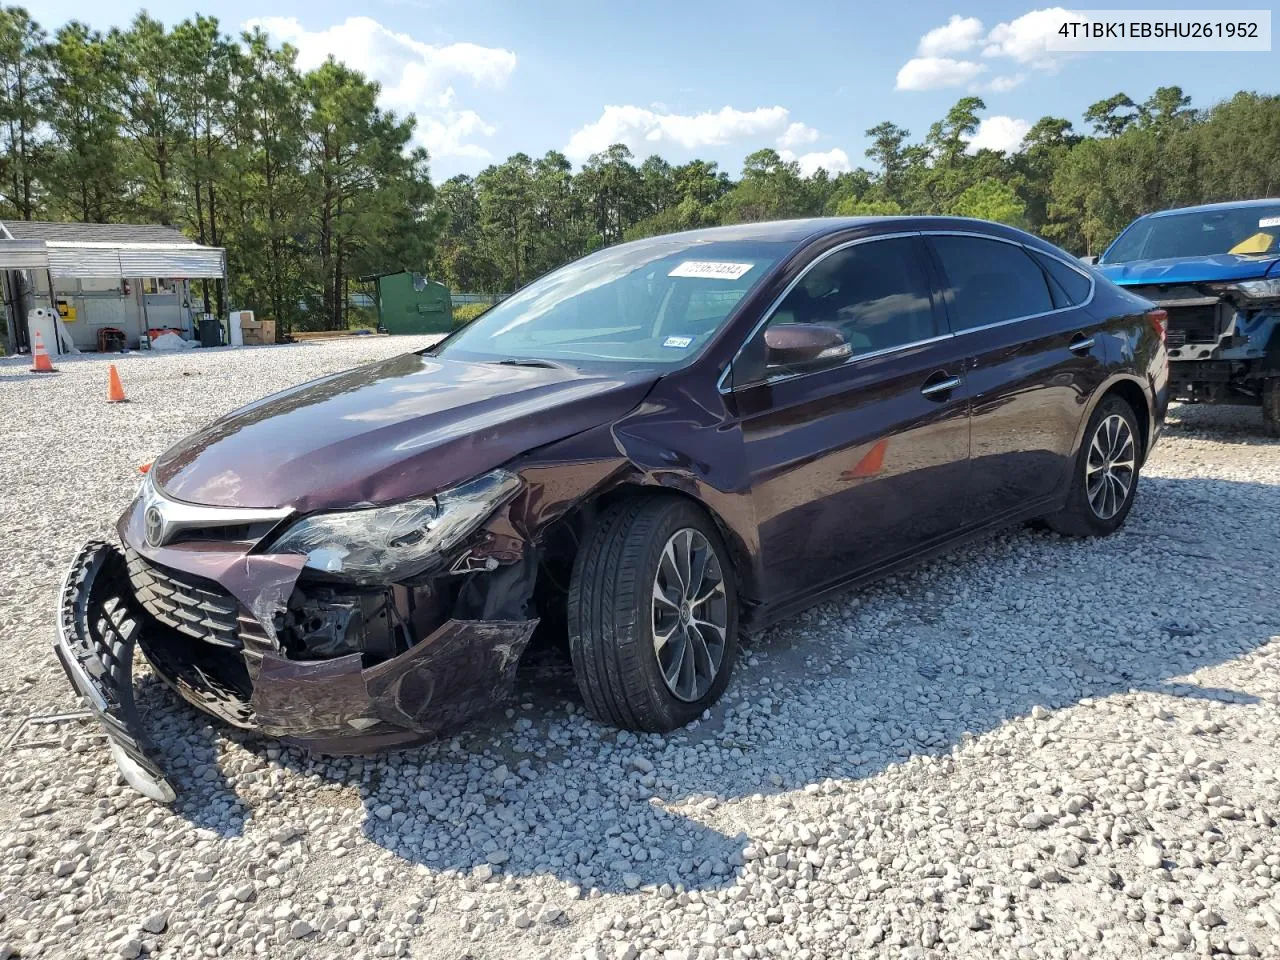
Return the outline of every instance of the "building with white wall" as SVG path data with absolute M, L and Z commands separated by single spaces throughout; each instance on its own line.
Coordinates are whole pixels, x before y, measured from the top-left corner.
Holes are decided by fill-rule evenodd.
M 82 350 L 97 350 L 100 331 L 106 328 L 122 331 L 127 346 L 137 348 L 140 336 L 150 330 L 175 329 L 194 339 L 205 307 L 199 281 L 224 282 L 226 277 L 225 250 L 194 243 L 173 226 L 9 221 L 0 223 L 0 289 L 3 295 L 9 342 L 17 351 L 30 348 L 25 318 L 37 306 L 56 308 L 76 346 Z

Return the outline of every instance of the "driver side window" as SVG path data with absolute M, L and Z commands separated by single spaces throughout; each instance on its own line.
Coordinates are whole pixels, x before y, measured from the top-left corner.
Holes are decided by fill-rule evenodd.
M 769 324 L 793 322 L 825 324 L 840 329 L 856 355 L 904 345 L 937 335 L 928 280 L 918 256 L 915 238 L 903 237 L 858 244 L 832 254 L 812 267 L 781 303 Z
M 857 244 L 832 254 L 815 264 L 786 296 L 768 322 L 767 327 L 791 323 L 823 324 L 838 329 L 850 345 L 852 357 L 926 340 L 938 334 L 930 291 L 930 284 L 919 255 L 916 237 L 900 237 Z

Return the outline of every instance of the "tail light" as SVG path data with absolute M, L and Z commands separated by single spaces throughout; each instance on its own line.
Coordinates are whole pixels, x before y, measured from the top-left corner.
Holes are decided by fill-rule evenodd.
M 1166 310 L 1162 309 L 1154 309 L 1146 312 L 1146 318 L 1160 338 L 1163 343 L 1166 339 L 1168 324 L 1168 314 Z

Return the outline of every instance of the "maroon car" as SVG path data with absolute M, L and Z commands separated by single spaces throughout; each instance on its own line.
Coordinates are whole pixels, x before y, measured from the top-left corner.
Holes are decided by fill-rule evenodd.
M 543 277 L 432 348 L 292 388 L 226 416 L 161 455 L 118 525 L 120 546 L 89 543 L 75 560 L 63 591 L 57 652 L 75 688 L 99 714 L 127 782 L 159 800 L 174 792 L 145 750 L 130 683 L 133 646 L 182 697 L 219 718 L 327 753 L 363 752 L 422 740 L 453 728 L 505 698 L 536 625 L 566 641 L 583 700 L 594 717 L 633 730 L 663 731 L 685 724 L 718 699 L 729 679 L 739 639 L 828 594 L 1001 526 L 1037 518 L 1066 535 L 1106 535 L 1123 523 L 1167 407 L 1163 313 L 1043 241 L 1007 226 L 954 218 L 898 217 L 794 221 L 703 230 L 609 247 Z

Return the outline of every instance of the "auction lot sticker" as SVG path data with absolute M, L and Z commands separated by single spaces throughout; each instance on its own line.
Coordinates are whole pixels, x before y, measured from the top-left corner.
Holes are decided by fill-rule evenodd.
M 1265 52 L 1271 50 L 1271 10 L 1066 10 L 1058 9 L 1045 34 L 1047 51 L 1052 52 L 1129 51 L 1174 51 L 1191 52 L 1202 51 Z
M 682 262 L 670 271 L 668 277 L 682 277 L 735 280 L 740 278 L 753 268 L 753 264 L 731 262 L 690 260 Z

